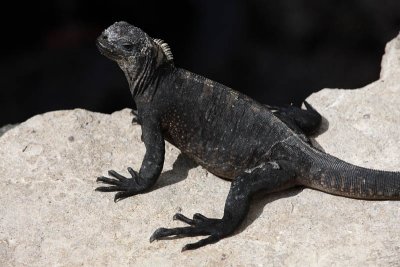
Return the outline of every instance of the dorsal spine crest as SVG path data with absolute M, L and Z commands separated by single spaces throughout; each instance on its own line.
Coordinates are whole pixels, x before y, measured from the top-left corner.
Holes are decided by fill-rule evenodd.
M 160 39 L 153 39 L 154 42 L 158 45 L 159 45 L 166 57 L 168 61 L 173 61 L 173 55 L 169 46 L 164 40 Z

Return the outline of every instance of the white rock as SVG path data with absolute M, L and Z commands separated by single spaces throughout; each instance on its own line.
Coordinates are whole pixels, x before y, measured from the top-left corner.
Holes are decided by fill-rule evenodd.
M 183 225 L 172 220 L 173 213 L 180 212 L 189 216 L 198 211 L 209 217 L 221 217 L 230 183 L 215 177 L 200 167 L 194 168 L 190 162 L 181 158 L 173 165 L 179 153 L 177 149 L 168 144 L 164 171 L 153 191 L 114 204 L 112 194 L 94 192 L 96 176 L 105 175 L 110 168 L 127 174 L 126 167 L 139 168 L 145 150 L 140 138 L 140 127 L 132 124 L 129 109 L 108 115 L 79 110 L 52 112 L 36 116 L 10 130 L 0 137 L 0 266 L 52 266 L 103 265 L 124 266 L 128 265 L 149 266 L 213 266 L 217 265 L 256 266 L 398 266 L 400 261 L 400 201 L 363 201 L 334 196 L 309 189 L 290 191 L 269 196 L 257 197 L 244 224 L 234 236 L 195 251 L 180 252 L 182 246 L 200 238 L 186 238 L 149 243 L 149 237 L 156 228 Z M 388 44 L 382 65 L 381 79 L 361 89 L 355 90 L 322 90 L 308 99 L 329 122 L 329 129 L 315 139 L 328 152 L 347 161 L 364 166 L 392 170 L 400 170 L 400 37 Z

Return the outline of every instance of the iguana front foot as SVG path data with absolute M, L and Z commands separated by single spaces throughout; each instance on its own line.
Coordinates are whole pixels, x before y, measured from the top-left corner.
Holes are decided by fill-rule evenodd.
M 105 184 L 112 185 L 110 186 L 105 186 L 97 187 L 94 191 L 107 192 L 112 192 L 121 191 L 115 194 L 114 200 L 115 202 L 137 194 L 142 192 L 146 189 L 140 182 L 139 174 L 131 168 L 128 168 L 128 172 L 131 174 L 132 178 L 127 178 L 123 176 L 112 170 L 108 171 L 108 174 L 114 178 L 110 178 L 102 176 L 97 178 L 96 182 L 101 182 Z
M 134 109 L 131 110 L 131 115 L 133 115 L 133 117 L 131 123 L 133 124 L 137 124 L 141 125 L 141 121 L 139 119 L 138 111 Z
M 234 230 L 236 225 L 231 223 L 226 219 L 218 219 L 208 218 L 198 213 L 194 214 L 192 220 L 183 215 L 179 213 L 174 215 L 173 219 L 181 221 L 190 225 L 191 226 L 185 227 L 181 227 L 166 229 L 168 228 L 160 228 L 156 230 L 150 238 L 150 242 L 157 240 L 163 239 L 167 237 L 175 236 L 179 238 L 186 237 L 200 236 L 204 236 L 208 235 L 208 237 L 196 242 L 185 245 L 182 249 L 182 251 L 196 249 L 209 244 L 216 243 L 216 242 L 232 233 Z

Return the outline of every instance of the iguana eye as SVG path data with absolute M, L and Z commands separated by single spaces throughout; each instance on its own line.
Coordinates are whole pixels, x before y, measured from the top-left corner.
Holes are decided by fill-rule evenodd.
M 131 43 L 123 43 L 122 46 L 126 51 L 132 51 L 133 49 L 133 44 Z

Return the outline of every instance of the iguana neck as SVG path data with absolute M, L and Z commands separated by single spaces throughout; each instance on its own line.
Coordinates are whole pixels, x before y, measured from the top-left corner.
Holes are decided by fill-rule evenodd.
M 159 76 L 158 73 L 160 69 L 170 68 L 174 68 L 173 62 L 167 60 L 165 56 L 163 56 L 161 48 L 156 52 L 157 56 L 148 60 L 141 58 L 136 59 L 136 58 L 129 59 L 128 61 L 118 62 L 120 67 L 123 71 L 125 75 L 128 82 L 131 93 L 134 98 L 140 97 L 144 95 L 149 93 L 148 90 L 150 89 L 154 79 Z
M 131 62 L 127 63 L 124 62 L 119 64 L 125 75 L 128 82 L 131 93 L 133 97 L 143 94 L 144 91 L 148 86 L 151 82 L 151 79 L 154 75 L 154 71 L 155 67 L 152 63 L 144 62 L 142 64 L 132 63 Z
M 159 88 L 160 80 L 164 79 L 168 74 L 173 72 L 175 67 L 174 68 L 173 64 L 166 63 L 159 65 L 155 64 L 152 68 L 151 66 L 146 68 L 146 66 L 143 67 L 143 72 L 136 75 L 137 79 L 129 72 L 124 71 L 127 78 L 129 82 L 130 91 L 136 103 L 141 102 L 150 102 L 155 94 Z M 134 79 L 129 80 L 130 76 Z

